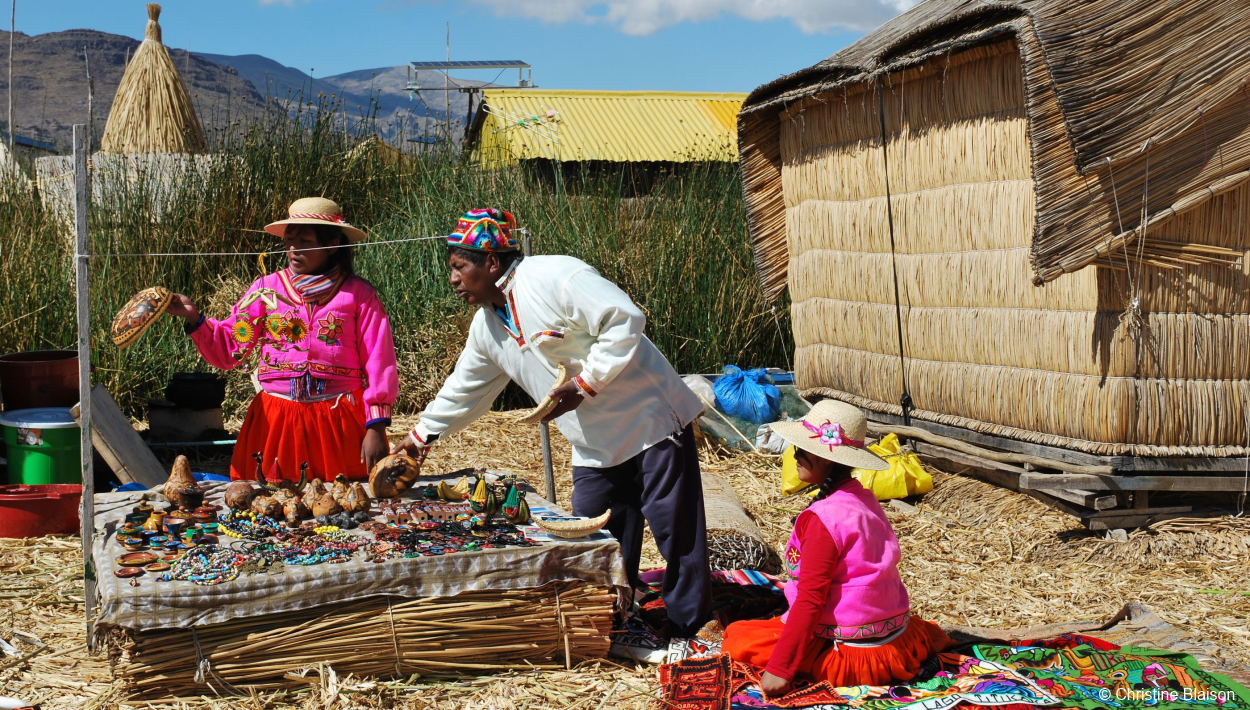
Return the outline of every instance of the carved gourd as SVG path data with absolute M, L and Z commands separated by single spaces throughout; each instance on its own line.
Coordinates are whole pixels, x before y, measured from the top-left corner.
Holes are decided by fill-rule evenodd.
M 170 476 L 162 491 L 165 497 L 180 510 L 191 511 L 200 506 L 203 500 L 204 493 L 193 477 L 188 459 L 181 455 L 175 459 Z
M 374 497 L 380 499 L 397 497 L 412 486 L 420 475 L 420 465 L 415 459 L 404 454 L 392 454 L 380 460 L 375 466 L 370 474 L 369 486 Z

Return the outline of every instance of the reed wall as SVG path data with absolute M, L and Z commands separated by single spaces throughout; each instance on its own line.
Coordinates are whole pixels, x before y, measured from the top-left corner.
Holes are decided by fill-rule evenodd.
M 1030 258 L 1038 215 L 1028 102 L 1036 112 L 1046 104 L 1026 92 L 1019 45 L 1013 40 L 969 49 L 886 78 L 879 98 L 875 83 L 845 86 L 792 103 L 780 115 L 781 176 L 798 384 L 869 407 L 897 412 L 905 375 L 917 416 L 1017 438 L 1104 454 L 1219 455 L 1240 453 L 1246 434 L 1246 387 L 1250 372 L 1250 270 L 1210 262 L 1157 265 L 1134 254 L 1112 254 L 1124 263 L 1082 269 L 1036 287 Z M 1242 250 L 1250 246 L 1244 218 L 1250 208 L 1250 187 L 1242 186 L 1206 202 L 1148 235 L 1162 242 L 1205 244 Z M 1140 329 L 1121 317 L 1135 295 L 1140 305 Z M 892 249 L 885 187 L 887 167 L 894 242 Z M 900 307 L 895 309 L 895 273 Z

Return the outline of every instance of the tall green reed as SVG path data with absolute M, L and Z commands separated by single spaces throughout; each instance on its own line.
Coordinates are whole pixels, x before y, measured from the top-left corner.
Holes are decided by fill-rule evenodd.
M 534 253 L 562 253 L 582 258 L 629 293 L 648 315 L 647 334 L 681 372 L 714 371 L 726 364 L 785 366 L 791 348 L 784 308 L 777 323 L 755 280 L 736 165 L 693 163 L 658 178 L 647 195 L 635 197 L 611 171 L 576 172 L 552 186 L 522 167 L 486 171 L 446 150 L 402 156 L 361 139 L 361 125 L 344 127 L 342 114 L 323 104 L 297 107 L 293 120 L 269 117 L 216 132 L 213 157 L 183 171 L 127 169 L 110 175 L 99 159 L 94 179 L 102 184 L 91 210 L 92 330 L 96 376 L 127 411 L 139 416 L 146 398 L 158 396 L 173 371 L 208 371 L 173 318 L 164 320 L 127 351 L 116 350 L 107 334 L 112 315 L 138 290 L 156 283 L 189 295 L 210 315 L 220 317 L 262 270 L 251 256 L 137 257 L 119 254 L 170 252 L 254 252 L 277 247 L 262 225 L 284 215 L 287 204 L 300 196 L 323 195 L 339 201 L 351 222 L 365 227 L 375 241 L 446 234 L 460 214 L 471 207 L 498 206 L 511 210 L 534 237 Z M 401 411 L 414 412 L 429 399 L 454 363 L 472 312 L 455 298 L 447 282 L 445 246 L 436 240 L 358 247 L 356 269 L 379 290 L 390 314 L 401 361 Z M 70 226 L 41 205 L 38 192 L 12 189 L 0 203 L 0 352 L 74 346 L 75 324 Z M 243 374 L 232 373 L 230 413 L 238 414 L 250 391 Z M 285 265 L 277 253 L 267 260 L 268 271 Z

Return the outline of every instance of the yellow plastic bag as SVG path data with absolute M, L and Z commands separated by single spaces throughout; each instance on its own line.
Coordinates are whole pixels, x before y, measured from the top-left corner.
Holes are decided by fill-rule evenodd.
M 918 457 L 913 453 L 901 453 L 901 445 L 896 435 L 891 433 L 875 444 L 869 445 L 869 449 L 883 458 L 890 464 L 890 469 L 885 471 L 854 469 L 851 474 L 880 501 L 928 493 L 934 488 L 931 476 L 923 467 Z M 792 444 L 784 450 L 782 460 L 782 496 L 795 495 L 811 485 L 799 479 L 795 457 L 795 448 Z M 818 490 L 814 485 L 808 495 L 815 496 Z
M 875 471 L 860 469 L 853 470 L 852 475 L 867 489 L 872 491 L 877 500 L 887 500 L 928 493 L 934 488 L 931 476 L 922 466 L 918 456 L 911 452 L 901 453 L 901 446 L 897 436 L 892 432 L 875 444 L 869 445 L 869 449 L 883 458 L 891 465 L 888 471 Z

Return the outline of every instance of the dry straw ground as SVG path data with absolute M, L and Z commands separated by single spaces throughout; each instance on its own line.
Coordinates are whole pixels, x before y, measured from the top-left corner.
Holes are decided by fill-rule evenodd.
M 1104 542 L 1080 530 L 1072 520 L 1028 498 L 969 479 L 938 473 L 936 490 L 909 516 L 887 508 L 903 547 L 903 572 L 916 612 L 941 623 L 1004 628 L 1107 617 L 1134 598 L 1147 604 L 1164 619 L 1216 644 L 1227 659 L 1250 665 L 1250 522 L 1242 519 L 1201 526 L 1175 521 L 1152 532 L 1135 533 L 1127 543 Z M 75 538 L 0 541 L 0 635 L 30 659 L 0 657 L 0 695 L 17 696 L 50 708 L 111 708 L 123 703 L 112 687 L 106 660 L 86 654 L 81 609 L 80 556 Z M 325 668 L 309 668 L 299 689 L 240 701 L 206 698 L 179 704 L 198 708 L 495 708 L 502 710 L 654 708 L 656 668 L 608 660 L 563 671 L 538 674 L 512 673 L 455 682 L 416 678 L 384 682 L 342 677 Z M 508 414 L 492 413 L 467 431 L 442 444 L 427 465 L 440 472 L 472 464 L 517 471 L 541 491 L 542 471 L 537 428 L 513 424 Z M 779 498 L 777 468 L 773 461 L 742 455 L 723 456 L 705 450 L 702 465 L 730 480 L 769 539 L 779 547 L 788 536 L 791 517 L 806 503 L 802 497 Z M 553 433 L 560 503 L 567 505 L 571 488 L 568 443 Z M 649 566 L 661 563 L 652 546 L 644 559 Z

